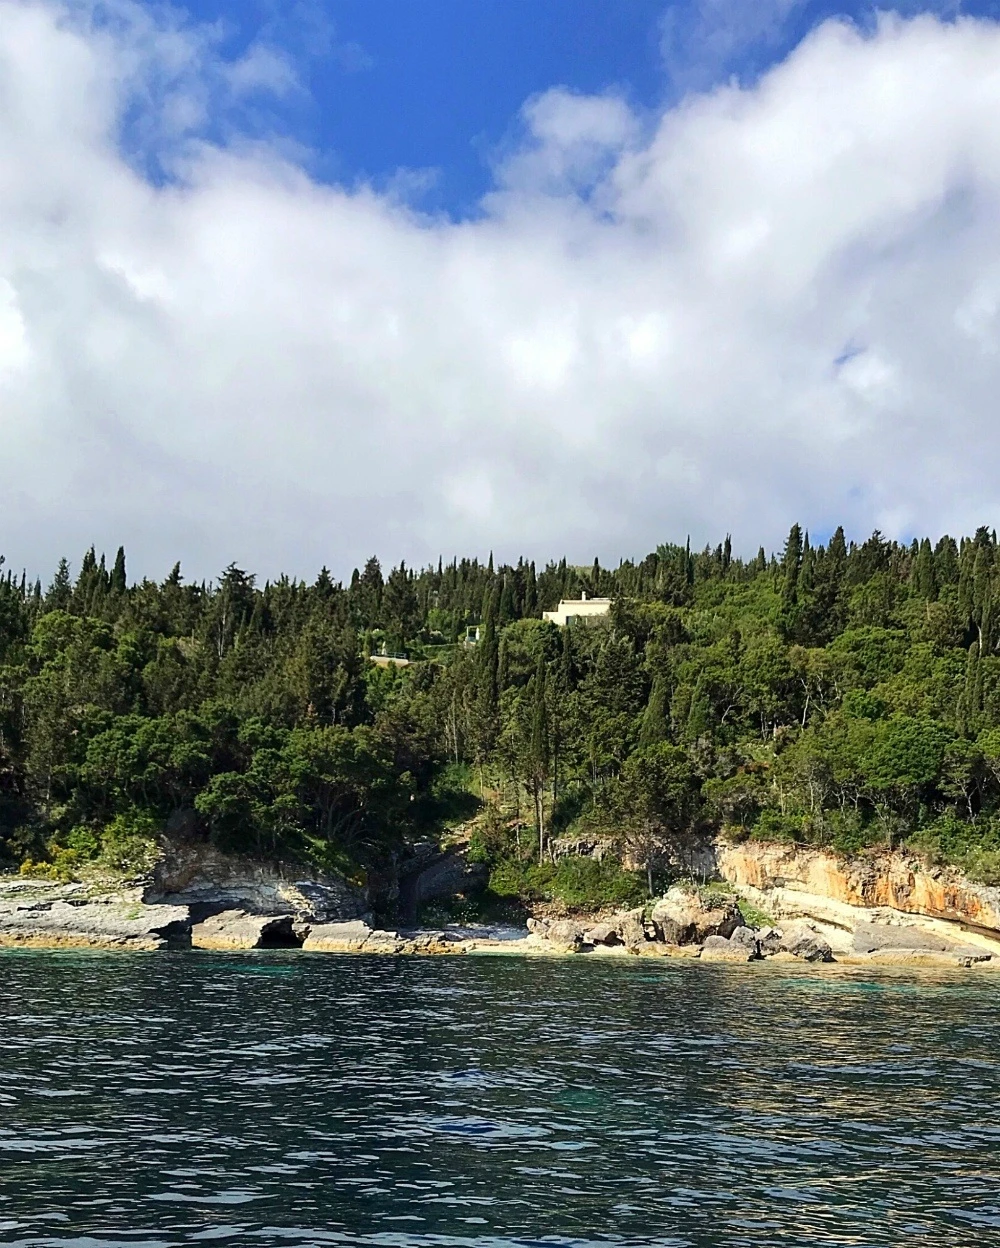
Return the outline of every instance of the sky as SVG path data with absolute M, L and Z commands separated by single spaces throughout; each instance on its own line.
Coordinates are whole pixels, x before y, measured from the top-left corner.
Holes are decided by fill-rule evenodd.
M 788 0 L 193 0 L 185 7 L 117 0 L 0 0 L 0 414 L 4 478 L 0 546 L 9 566 L 48 578 L 58 558 L 126 545 L 131 575 L 162 578 L 179 558 L 189 578 L 211 578 L 232 560 L 264 577 L 349 572 L 374 552 L 388 565 L 468 555 L 616 563 L 672 540 L 714 545 L 730 532 L 738 552 L 780 547 L 793 521 L 821 540 L 839 523 L 860 541 L 876 527 L 896 539 L 996 525 L 1000 485 L 1000 4 L 900 4 L 886 8 Z

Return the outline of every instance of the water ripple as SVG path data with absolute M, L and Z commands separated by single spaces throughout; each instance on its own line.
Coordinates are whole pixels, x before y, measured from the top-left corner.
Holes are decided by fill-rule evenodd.
M 819 971 L 775 966 L 729 968 L 564 960 L 319 958 L 280 952 L 257 955 L 114 956 L 10 951 L 0 954 L 0 1243 L 7 1248 L 167 1248 L 209 1241 L 291 1248 L 327 1245 L 389 1248 L 793 1248 L 987 1244 L 1000 1228 L 995 1182 L 1000 1157 L 997 978 L 905 969 Z

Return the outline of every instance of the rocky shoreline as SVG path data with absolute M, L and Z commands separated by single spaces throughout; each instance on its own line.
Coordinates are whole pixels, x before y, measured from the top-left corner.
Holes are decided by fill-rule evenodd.
M 91 949 L 148 952 L 170 949 L 226 951 L 297 949 L 310 953 L 455 956 L 477 954 L 541 956 L 662 957 L 743 964 L 773 960 L 828 964 L 961 967 L 1000 966 L 1000 933 L 983 935 L 885 908 L 879 911 L 858 908 L 852 924 L 839 929 L 801 915 L 758 927 L 746 922 L 735 894 L 721 895 L 676 885 L 650 906 L 584 920 L 573 918 L 529 918 L 527 930 L 453 927 L 433 930 L 390 930 L 373 927 L 368 916 L 335 920 L 305 899 L 309 888 L 293 890 L 297 903 L 282 914 L 258 914 L 242 908 L 224 908 L 229 898 L 217 899 L 214 909 L 205 895 L 195 904 L 148 904 L 143 889 L 98 893 L 81 884 L 56 884 L 16 877 L 0 880 L 0 947 L 51 949 Z

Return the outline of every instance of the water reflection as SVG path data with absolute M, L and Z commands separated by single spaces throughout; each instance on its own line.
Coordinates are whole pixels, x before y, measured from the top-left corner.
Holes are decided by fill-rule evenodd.
M 215 1240 L 256 1244 L 369 1244 L 395 1248 L 621 1244 L 686 1248 L 759 1246 L 987 1244 L 1000 1228 L 994 1177 L 1000 1157 L 996 1013 L 1000 976 L 887 970 L 881 973 L 569 960 L 344 958 L 273 952 L 260 955 L 117 956 L 8 953 L 0 959 L 0 1245 L 175 1245 Z

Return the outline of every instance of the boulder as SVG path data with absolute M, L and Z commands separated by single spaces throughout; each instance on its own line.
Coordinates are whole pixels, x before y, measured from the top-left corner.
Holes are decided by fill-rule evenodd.
M 643 910 L 641 907 L 630 911 L 615 915 L 584 930 L 582 934 L 582 942 L 589 945 L 616 946 L 622 945 L 633 949 L 643 946 L 647 940 L 647 934 L 643 919 Z
M 639 948 L 646 943 L 646 934 L 643 922 L 643 909 L 639 908 L 626 913 L 619 918 L 618 930 L 619 938 L 622 944 L 631 949 Z
M 761 957 L 759 934 L 758 930 L 747 926 L 742 926 L 735 929 L 729 939 L 729 943 L 734 947 L 745 949 L 753 959 Z
M 776 955 L 782 951 L 782 932 L 774 926 L 757 930 L 757 941 L 759 951 L 762 957 L 768 957 Z
M 535 936 L 560 949 L 571 952 L 577 952 L 584 943 L 584 929 L 582 925 L 572 920 L 550 920 L 533 918 L 528 920 L 528 930 Z
M 583 937 L 584 943 L 592 945 L 615 946 L 623 943 L 620 936 L 618 923 L 616 919 L 611 919 L 600 922 L 585 932 Z
M 710 935 L 703 941 L 701 959 L 705 961 L 722 961 L 747 963 L 756 957 L 756 953 L 741 943 L 719 935 Z
M 659 939 L 671 944 L 702 944 L 708 936 L 728 937 L 745 922 L 733 898 L 714 898 L 705 902 L 698 893 L 674 886 L 653 907 L 651 918 Z
M 791 954 L 797 958 L 809 962 L 829 962 L 833 960 L 831 946 L 818 932 L 805 922 L 798 922 L 783 929 L 780 945 L 780 949 Z
M 192 928 L 191 943 L 196 948 L 221 951 L 257 949 L 267 947 L 297 947 L 300 943 L 293 930 L 292 915 L 266 916 L 251 915 L 241 911 L 225 911 L 206 919 Z

